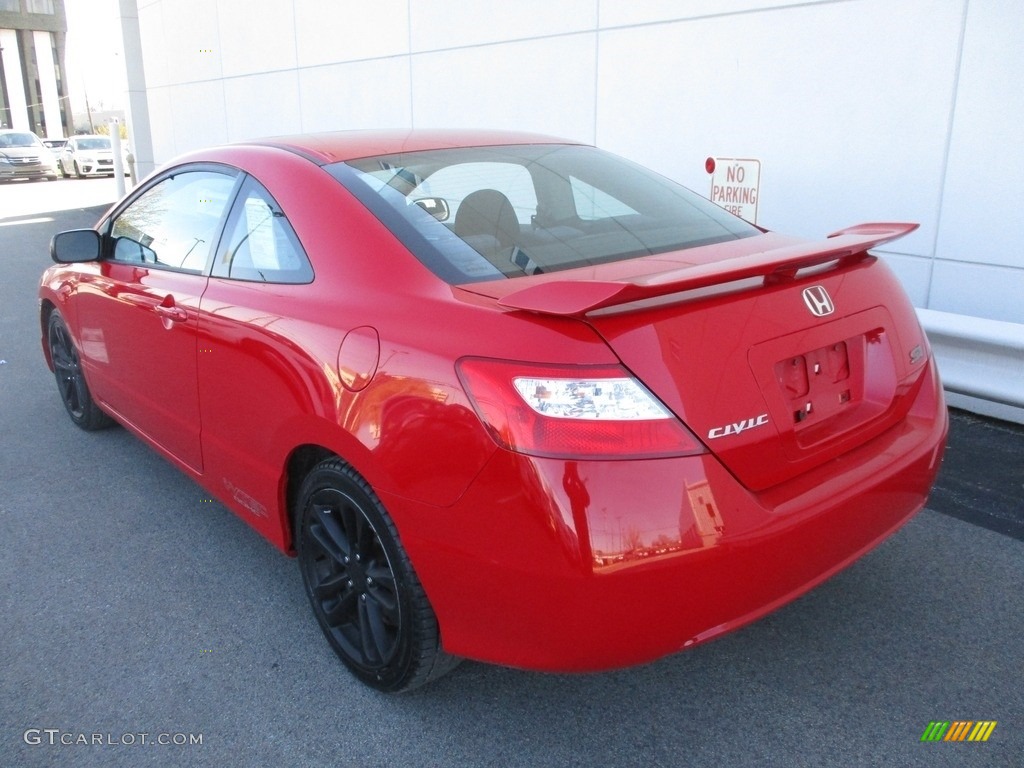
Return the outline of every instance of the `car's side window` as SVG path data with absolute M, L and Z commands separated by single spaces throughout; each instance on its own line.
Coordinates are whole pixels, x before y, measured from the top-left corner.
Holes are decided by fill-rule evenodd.
M 310 283 L 313 279 L 314 273 L 306 255 L 291 226 L 276 202 L 264 187 L 249 176 L 243 184 L 228 221 L 224 242 L 214 263 L 212 274 L 216 277 L 271 283 Z
M 197 170 L 177 173 L 162 180 L 147 190 L 114 219 L 110 234 L 113 243 L 112 260 L 197 272 L 205 271 L 209 255 L 230 200 L 235 181 L 235 175 L 213 171 Z

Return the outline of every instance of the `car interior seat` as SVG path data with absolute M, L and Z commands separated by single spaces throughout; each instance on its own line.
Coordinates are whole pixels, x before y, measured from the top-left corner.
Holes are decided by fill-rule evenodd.
M 481 189 L 468 194 L 457 209 L 453 229 L 454 233 L 471 245 L 474 249 L 488 257 L 493 257 L 513 247 L 521 236 L 521 227 L 510 201 L 503 193 L 493 189 Z

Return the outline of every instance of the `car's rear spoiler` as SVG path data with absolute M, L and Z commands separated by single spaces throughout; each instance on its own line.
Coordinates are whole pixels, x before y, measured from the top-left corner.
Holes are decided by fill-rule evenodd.
M 827 240 L 798 244 L 701 265 L 689 266 L 623 281 L 571 280 L 554 280 L 537 283 L 503 297 L 498 302 L 502 307 L 559 316 L 581 316 L 598 309 L 760 276 L 768 283 L 792 278 L 799 270 L 833 261 L 852 263 L 865 257 L 868 250 L 901 237 L 919 228 L 917 223 L 866 223 L 844 229 L 829 235 Z

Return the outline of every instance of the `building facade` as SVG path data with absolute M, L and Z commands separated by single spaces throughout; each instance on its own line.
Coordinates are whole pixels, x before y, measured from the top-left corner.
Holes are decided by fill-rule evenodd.
M 60 138 L 73 133 L 65 73 L 65 43 L 67 27 L 63 0 L 0 0 L 0 127 L 32 131 L 42 138 Z

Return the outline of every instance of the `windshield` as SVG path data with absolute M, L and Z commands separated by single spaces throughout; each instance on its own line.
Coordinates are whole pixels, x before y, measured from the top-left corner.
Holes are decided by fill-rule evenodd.
M 110 139 L 106 138 L 89 138 L 85 139 L 76 139 L 76 145 L 79 150 L 107 150 L 111 149 Z
M 435 274 L 453 284 L 545 273 L 706 245 L 759 234 L 759 230 L 694 193 L 642 167 L 592 147 L 569 145 L 527 145 L 439 150 L 367 158 L 325 167 L 352 192 Z
M 40 146 L 39 140 L 33 133 L 27 132 L 14 132 L 10 133 L 0 133 L 0 148 L 31 147 Z

